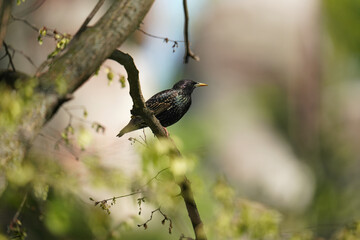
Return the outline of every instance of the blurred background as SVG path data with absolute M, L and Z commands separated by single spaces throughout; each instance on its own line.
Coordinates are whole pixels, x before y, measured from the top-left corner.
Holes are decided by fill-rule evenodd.
M 187 78 L 210 85 L 194 91 L 192 107 L 182 120 L 168 129 L 184 154 L 188 156 L 188 177 L 193 183 L 196 201 L 211 239 L 294 239 L 336 238 L 337 234 L 360 218 L 360 107 L 359 59 L 360 55 L 360 2 L 356 0 L 281 0 L 277 1 L 255 0 L 195 0 L 188 0 L 191 48 L 200 58 L 199 62 L 190 60 L 189 64 L 183 64 L 184 46 L 182 41 L 184 20 L 182 1 L 157 0 L 139 28 L 150 34 L 177 41 L 178 47 L 137 30 L 119 49 L 132 55 L 139 71 L 144 97 L 148 98 L 158 91 L 169 88 L 180 79 Z M 97 74 L 76 92 L 74 100 L 65 104 L 37 137 L 33 152 L 59 163 L 71 184 L 56 181 L 54 189 L 75 188 L 76 201 L 56 192 L 49 192 L 49 200 L 43 218 L 46 230 L 27 227 L 35 240 L 47 235 L 64 239 L 77 239 L 81 237 L 139 239 L 178 239 L 181 233 L 191 237 L 192 230 L 183 205 L 176 207 L 182 201 L 169 199 L 160 194 L 146 205 L 142 204 L 142 215 L 138 215 L 137 197 L 118 199 L 109 216 L 94 206 L 89 197 L 99 200 L 129 193 L 158 173 L 165 165 L 148 163 L 147 156 L 154 153 L 142 146 L 144 135 L 142 130 L 130 133 L 119 139 L 115 137 L 119 130 L 129 122 L 132 104 L 127 83 L 123 87 L 117 79 L 126 74 L 123 68 L 114 62 L 106 61 Z M 13 15 L 27 20 L 39 28 L 45 27 L 73 35 L 95 5 L 97 0 L 45 1 L 27 0 L 19 6 L 13 5 Z M 35 75 L 36 69 L 20 52 L 32 58 L 34 65 L 39 66 L 55 48 L 55 41 L 46 38 L 41 46 L 37 39 L 38 34 L 21 21 L 11 21 L 5 41 L 18 51 L 14 55 L 16 70 Z M 172 210 L 175 234 L 171 235 L 160 225 L 161 216 L 146 232 L 135 226 L 147 220 L 158 204 Z M 22 201 L 20 196 L 10 208 L 0 208 L 2 231 L 6 232 L 6 225 Z M 0 202 L 8 204 L 18 195 L 8 193 L 11 180 L 0 178 Z M 75 128 L 74 139 L 68 145 L 60 135 L 70 123 Z M 95 22 L 110 6 L 108 0 L 91 23 Z M 82 231 L 71 228 L 73 222 L 89 226 Z M 156 181 L 155 189 L 167 192 L 161 181 Z M 83 213 L 80 220 L 69 217 L 75 211 Z M 2 69 L 6 69 L 9 63 L 4 58 L 0 63 Z M 152 133 L 146 128 L 146 139 L 151 143 Z M 96 126 L 105 126 L 105 132 L 96 132 Z M 32 167 L 33 179 L 37 179 L 37 167 Z M 59 216 L 58 212 L 64 208 L 70 213 Z M 16 186 L 21 187 L 26 183 L 13 181 Z M 116 77 L 109 79 L 110 71 Z

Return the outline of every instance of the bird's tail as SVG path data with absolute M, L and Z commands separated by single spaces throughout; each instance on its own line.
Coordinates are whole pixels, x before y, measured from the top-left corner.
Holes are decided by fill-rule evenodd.
M 122 129 L 119 133 L 119 134 L 116 135 L 116 137 L 120 137 L 119 138 L 123 136 L 125 133 L 125 131 L 124 133 Z
M 121 137 L 125 134 L 132 131 L 139 129 L 134 123 L 130 121 L 129 124 L 128 124 L 118 133 L 117 137 Z

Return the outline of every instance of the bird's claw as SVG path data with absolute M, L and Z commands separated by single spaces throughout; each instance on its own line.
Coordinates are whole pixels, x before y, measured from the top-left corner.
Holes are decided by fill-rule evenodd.
M 166 133 L 166 137 L 169 137 L 169 133 L 165 127 L 163 127 Z

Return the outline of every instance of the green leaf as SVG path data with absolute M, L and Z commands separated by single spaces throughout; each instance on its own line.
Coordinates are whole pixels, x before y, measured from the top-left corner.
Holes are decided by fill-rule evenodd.
M 57 47 L 53 52 L 48 55 L 48 59 L 55 57 L 60 51 L 59 47 L 58 49 Z
M 74 128 L 70 125 L 68 125 L 65 130 L 66 131 L 71 134 L 74 134 Z
M 88 145 L 89 146 L 92 140 L 92 136 L 91 133 L 84 128 L 82 128 L 84 127 L 80 128 L 78 138 L 77 136 L 77 141 L 81 148 L 81 149 L 85 149 Z
M 125 76 L 124 75 L 120 75 L 119 81 L 121 85 L 122 88 L 125 88 L 125 81 L 126 83 Z
M 39 35 L 37 40 L 38 40 L 39 45 L 42 45 L 43 44 L 43 40 L 41 35 Z
M 98 75 L 100 70 L 100 65 L 96 70 L 94 74 L 97 76 Z
M 110 70 L 107 74 L 108 84 L 110 85 L 112 83 L 114 76 L 113 72 L 111 71 Z
M 105 131 L 105 127 L 102 125 L 96 122 L 93 122 L 91 126 L 93 128 L 94 128 L 97 133 L 99 133 L 101 131 L 103 134 Z
M 22 3 L 26 1 L 24 0 L 17 0 L 17 4 L 18 6 Z
M 47 32 L 47 28 L 45 27 L 41 28 L 39 31 L 39 35 L 43 37 L 46 36 Z
M 41 200 L 45 201 L 47 199 L 49 190 L 49 186 L 50 185 L 39 182 L 35 182 L 33 185 L 33 192 L 35 197 Z

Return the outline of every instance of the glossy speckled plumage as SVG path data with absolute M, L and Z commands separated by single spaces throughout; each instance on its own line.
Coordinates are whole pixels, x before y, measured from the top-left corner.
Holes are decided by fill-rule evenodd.
M 164 127 L 170 126 L 180 120 L 189 109 L 191 104 L 191 95 L 193 91 L 196 87 L 203 86 L 207 86 L 206 84 L 200 83 L 190 80 L 181 80 L 174 85 L 173 88 L 162 91 L 156 94 L 146 101 L 146 105 L 149 109 L 153 111 L 156 117 Z M 120 132 L 116 137 L 120 137 L 126 133 L 139 129 L 143 128 L 147 126 L 144 121 L 139 117 L 134 117 L 133 115 L 130 121 Z

